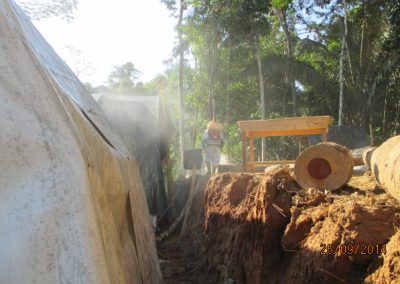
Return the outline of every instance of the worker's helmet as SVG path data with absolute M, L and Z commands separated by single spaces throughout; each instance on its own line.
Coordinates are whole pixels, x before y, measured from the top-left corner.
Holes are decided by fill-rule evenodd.
M 214 129 L 215 127 L 215 123 L 217 123 L 213 120 L 210 120 L 212 121 L 209 121 L 207 125 L 207 129 Z
M 209 121 L 207 125 L 207 129 L 217 129 L 222 130 L 223 128 L 223 124 L 221 123 L 216 122 L 215 120 L 210 120 L 212 121 Z

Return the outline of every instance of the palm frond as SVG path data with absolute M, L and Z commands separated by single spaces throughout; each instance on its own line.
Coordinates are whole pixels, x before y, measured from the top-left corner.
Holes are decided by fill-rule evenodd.
M 324 55 L 334 58 L 337 56 L 329 50 L 326 45 L 323 44 L 319 42 L 310 39 L 304 38 L 306 39 L 301 39 L 298 43 L 296 47 L 296 54 L 298 54 L 306 52 L 321 52 L 323 56 Z
M 264 67 L 264 75 L 268 76 L 273 73 L 278 73 L 287 74 L 290 72 L 294 76 L 296 80 L 307 86 L 311 86 L 318 92 L 330 96 L 337 92 L 337 85 L 333 83 L 314 70 L 314 68 L 307 64 L 294 59 L 283 56 L 277 55 L 270 55 L 263 58 Z

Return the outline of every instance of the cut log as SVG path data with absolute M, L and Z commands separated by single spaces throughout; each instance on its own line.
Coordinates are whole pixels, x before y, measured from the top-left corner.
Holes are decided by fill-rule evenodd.
M 362 154 L 361 160 L 362 158 L 362 163 L 363 165 L 367 165 L 369 167 L 370 162 L 372 153 L 374 152 L 377 147 L 367 147 L 369 148 L 365 148 Z
M 364 160 L 365 162 L 371 170 L 376 180 L 389 194 L 395 198 L 400 201 L 400 136 L 396 136 L 389 139 L 380 146 L 374 149 L 364 152 Z
M 365 160 L 365 154 L 371 151 L 371 150 L 376 147 L 366 146 L 366 147 L 351 149 L 350 152 L 353 157 L 355 165 L 356 166 L 366 165 Z
M 294 169 L 297 182 L 304 188 L 315 188 L 324 189 L 332 191 L 338 189 L 349 181 L 352 175 L 354 163 L 353 158 L 348 149 L 345 147 L 335 143 L 330 142 L 326 143 L 321 143 L 310 147 L 306 149 L 300 154 L 296 160 Z

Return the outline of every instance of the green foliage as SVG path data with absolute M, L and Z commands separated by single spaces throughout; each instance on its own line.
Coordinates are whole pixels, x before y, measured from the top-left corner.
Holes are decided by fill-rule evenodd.
M 288 8 L 290 3 L 293 1 L 289 0 L 272 0 L 271 2 L 273 7 L 276 8 L 282 9 L 284 10 Z
M 241 143 L 238 143 L 239 140 L 240 142 L 242 138 L 237 124 L 230 124 L 232 125 L 228 125 L 225 129 L 226 143 L 225 145 L 230 145 L 231 145 L 230 152 L 230 160 L 233 164 L 242 160 L 242 150 Z M 225 146 L 224 150 L 227 150 L 227 146 Z
M 189 145 L 199 147 L 200 136 L 212 114 L 223 123 L 227 141 L 224 148 L 234 163 L 241 160 L 241 137 L 236 121 L 260 118 L 260 105 L 257 70 L 254 48 L 255 39 L 258 35 L 264 69 L 267 118 L 287 117 L 294 107 L 287 73 L 296 79 L 297 106 L 299 115 L 331 115 L 337 122 L 339 98 L 339 61 L 343 36 L 343 8 L 341 0 L 307 0 L 235 1 L 223 0 L 218 1 L 185 1 L 188 11 L 182 29 L 187 51 L 191 52 L 195 62 L 195 67 L 185 66 L 184 99 L 186 109 L 185 118 L 187 125 L 185 133 Z M 375 1 L 347 0 L 347 15 L 348 34 L 344 63 L 345 95 L 344 122 L 349 125 L 362 125 L 367 129 L 371 128 L 378 143 L 400 132 L 400 87 L 399 26 L 398 17 L 400 9 L 396 1 Z M 267 139 L 267 159 L 294 159 L 298 153 L 299 139 L 287 137 Z M 177 66 L 173 63 L 163 79 L 166 96 L 173 111 L 173 117 L 177 122 L 176 111 Z M 284 15 L 289 29 L 293 52 L 289 59 L 286 53 L 287 43 L 279 16 Z M 256 156 L 260 154 L 260 140 L 256 140 Z M 177 7 L 175 1 L 168 1 L 171 8 Z
M 117 93 L 115 94 L 119 94 L 126 95 L 133 94 L 135 90 L 134 88 L 136 79 L 138 79 L 141 72 L 135 68 L 133 63 L 128 62 L 120 66 L 115 66 L 111 74 L 109 75 L 108 80 L 109 86 L 111 91 Z M 143 86 L 139 84 L 137 90 L 142 90 Z

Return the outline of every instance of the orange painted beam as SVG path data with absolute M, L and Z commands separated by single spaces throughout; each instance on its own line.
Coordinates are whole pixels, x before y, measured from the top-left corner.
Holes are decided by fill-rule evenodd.
M 318 128 L 314 129 L 304 129 L 284 130 L 268 130 L 260 131 L 246 132 L 247 137 L 265 137 L 286 136 L 306 135 L 315 134 L 321 134 L 325 133 L 325 129 L 323 128 Z

